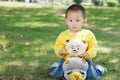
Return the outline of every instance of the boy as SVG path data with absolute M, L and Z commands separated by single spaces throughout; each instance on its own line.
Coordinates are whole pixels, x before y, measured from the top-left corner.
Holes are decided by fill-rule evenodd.
M 79 39 L 84 40 L 86 45 L 87 45 L 86 50 L 86 52 L 81 54 L 82 58 L 83 58 L 88 62 L 89 66 L 87 74 L 87 79 L 85 80 L 94 80 L 99 79 L 101 78 L 104 73 L 105 75 L 106 70 L 105 68 L 99 65 L 98 65 L 94 68 L 92 65 L 92 64 L 91 60 L 96 56 L 97 48 L 97 43 L 96 39 L 94 35 L 91 31 L 86 29 L 82 29 L 82 27 L 87 21 L 86 17 L 86 13 L 85 8 L 79 5 L 76 4 L 72 5 L 66 10 L 65 19 L 67 25 L 69 29 L 62 32 L 60 34 L 56 40 L 54 48 L 55 52 L 58 57 L 62 58 L 61 61 L 59 65 L 59 67 L 57 67 L 56 71 L 53 72 L 56 72 L 51 74 L 57 74 L 54 76 L 58 77 L 63 76 L 62 65 L 64 61 L 67 57 L 68 54 L 69 56 L 69 54 L 66 49 L 66 40 L 68 40 L 76 38 L 81 38 Z

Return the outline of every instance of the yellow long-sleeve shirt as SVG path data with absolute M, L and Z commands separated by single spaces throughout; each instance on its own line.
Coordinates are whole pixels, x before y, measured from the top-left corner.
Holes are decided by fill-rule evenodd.
M 81 31 L 77 33 L 73 33 L 68 30 L 65 31 L 60 33 L 57 39 L 56 40 L 54 48 L 56 55 L 61 58 L 66 58 L 61 56 L 58 54 L 58 51 L 61 49 L 65 49 L 67 52 L 66 47 L 66 43 L 67 45 L 66 40 L 70 40 L 76 38 L 80 38 L 80 39 L 85 41 L 87 46 L 86 48 L 86 52 L 90 55 L 90 59 L 92 59 L 96 56 L 97 48 L 97 43 L 96 39 L 94 35 L 91 31 L 86 29 L 82 29 Z

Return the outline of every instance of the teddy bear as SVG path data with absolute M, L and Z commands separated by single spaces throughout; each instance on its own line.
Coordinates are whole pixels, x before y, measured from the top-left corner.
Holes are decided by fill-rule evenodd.
M 80 38 L 76 38 L 71 40 L 66 40 L 67 44 L 66 45 L 67 52 L 72 56 L 77 56 L 85 52 L 86 46 L 85 41 L 78 39 Z
M 85 80 L 86 79 L 86 75 L 88 68 L 88 64 L 85 60 L 80 57 L 80 54 L 84 53 L 86 48 L 86 46 L 85 41 L 78 39 L 80 38 L 75 38 L 77 39 L 67 40 L 67 42 L 66 47 L 68 52 L 70 56 L 70 57 L 67 58 L 63 64 L 62 68 L 63 66 L 64 75 L 65 79 L 68 80 Z

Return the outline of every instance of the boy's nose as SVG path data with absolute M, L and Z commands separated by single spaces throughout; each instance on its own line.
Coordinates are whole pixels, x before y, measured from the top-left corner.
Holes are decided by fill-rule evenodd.
M 72 26 L 75 27 L 76 27 L 76 23 L 72 23 Z

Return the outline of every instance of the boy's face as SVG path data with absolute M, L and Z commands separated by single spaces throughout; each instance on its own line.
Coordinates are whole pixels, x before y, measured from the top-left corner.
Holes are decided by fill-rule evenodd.
M 83 16 L 81 11 L 68 11 L 67 14 L 66 18 L 65 21 L 66 19 L 66 24 L 67 24 L 71 32 L 75 33 L 76 32 L 80 31 L 83 25 L 86 21 L 86 20 Z

